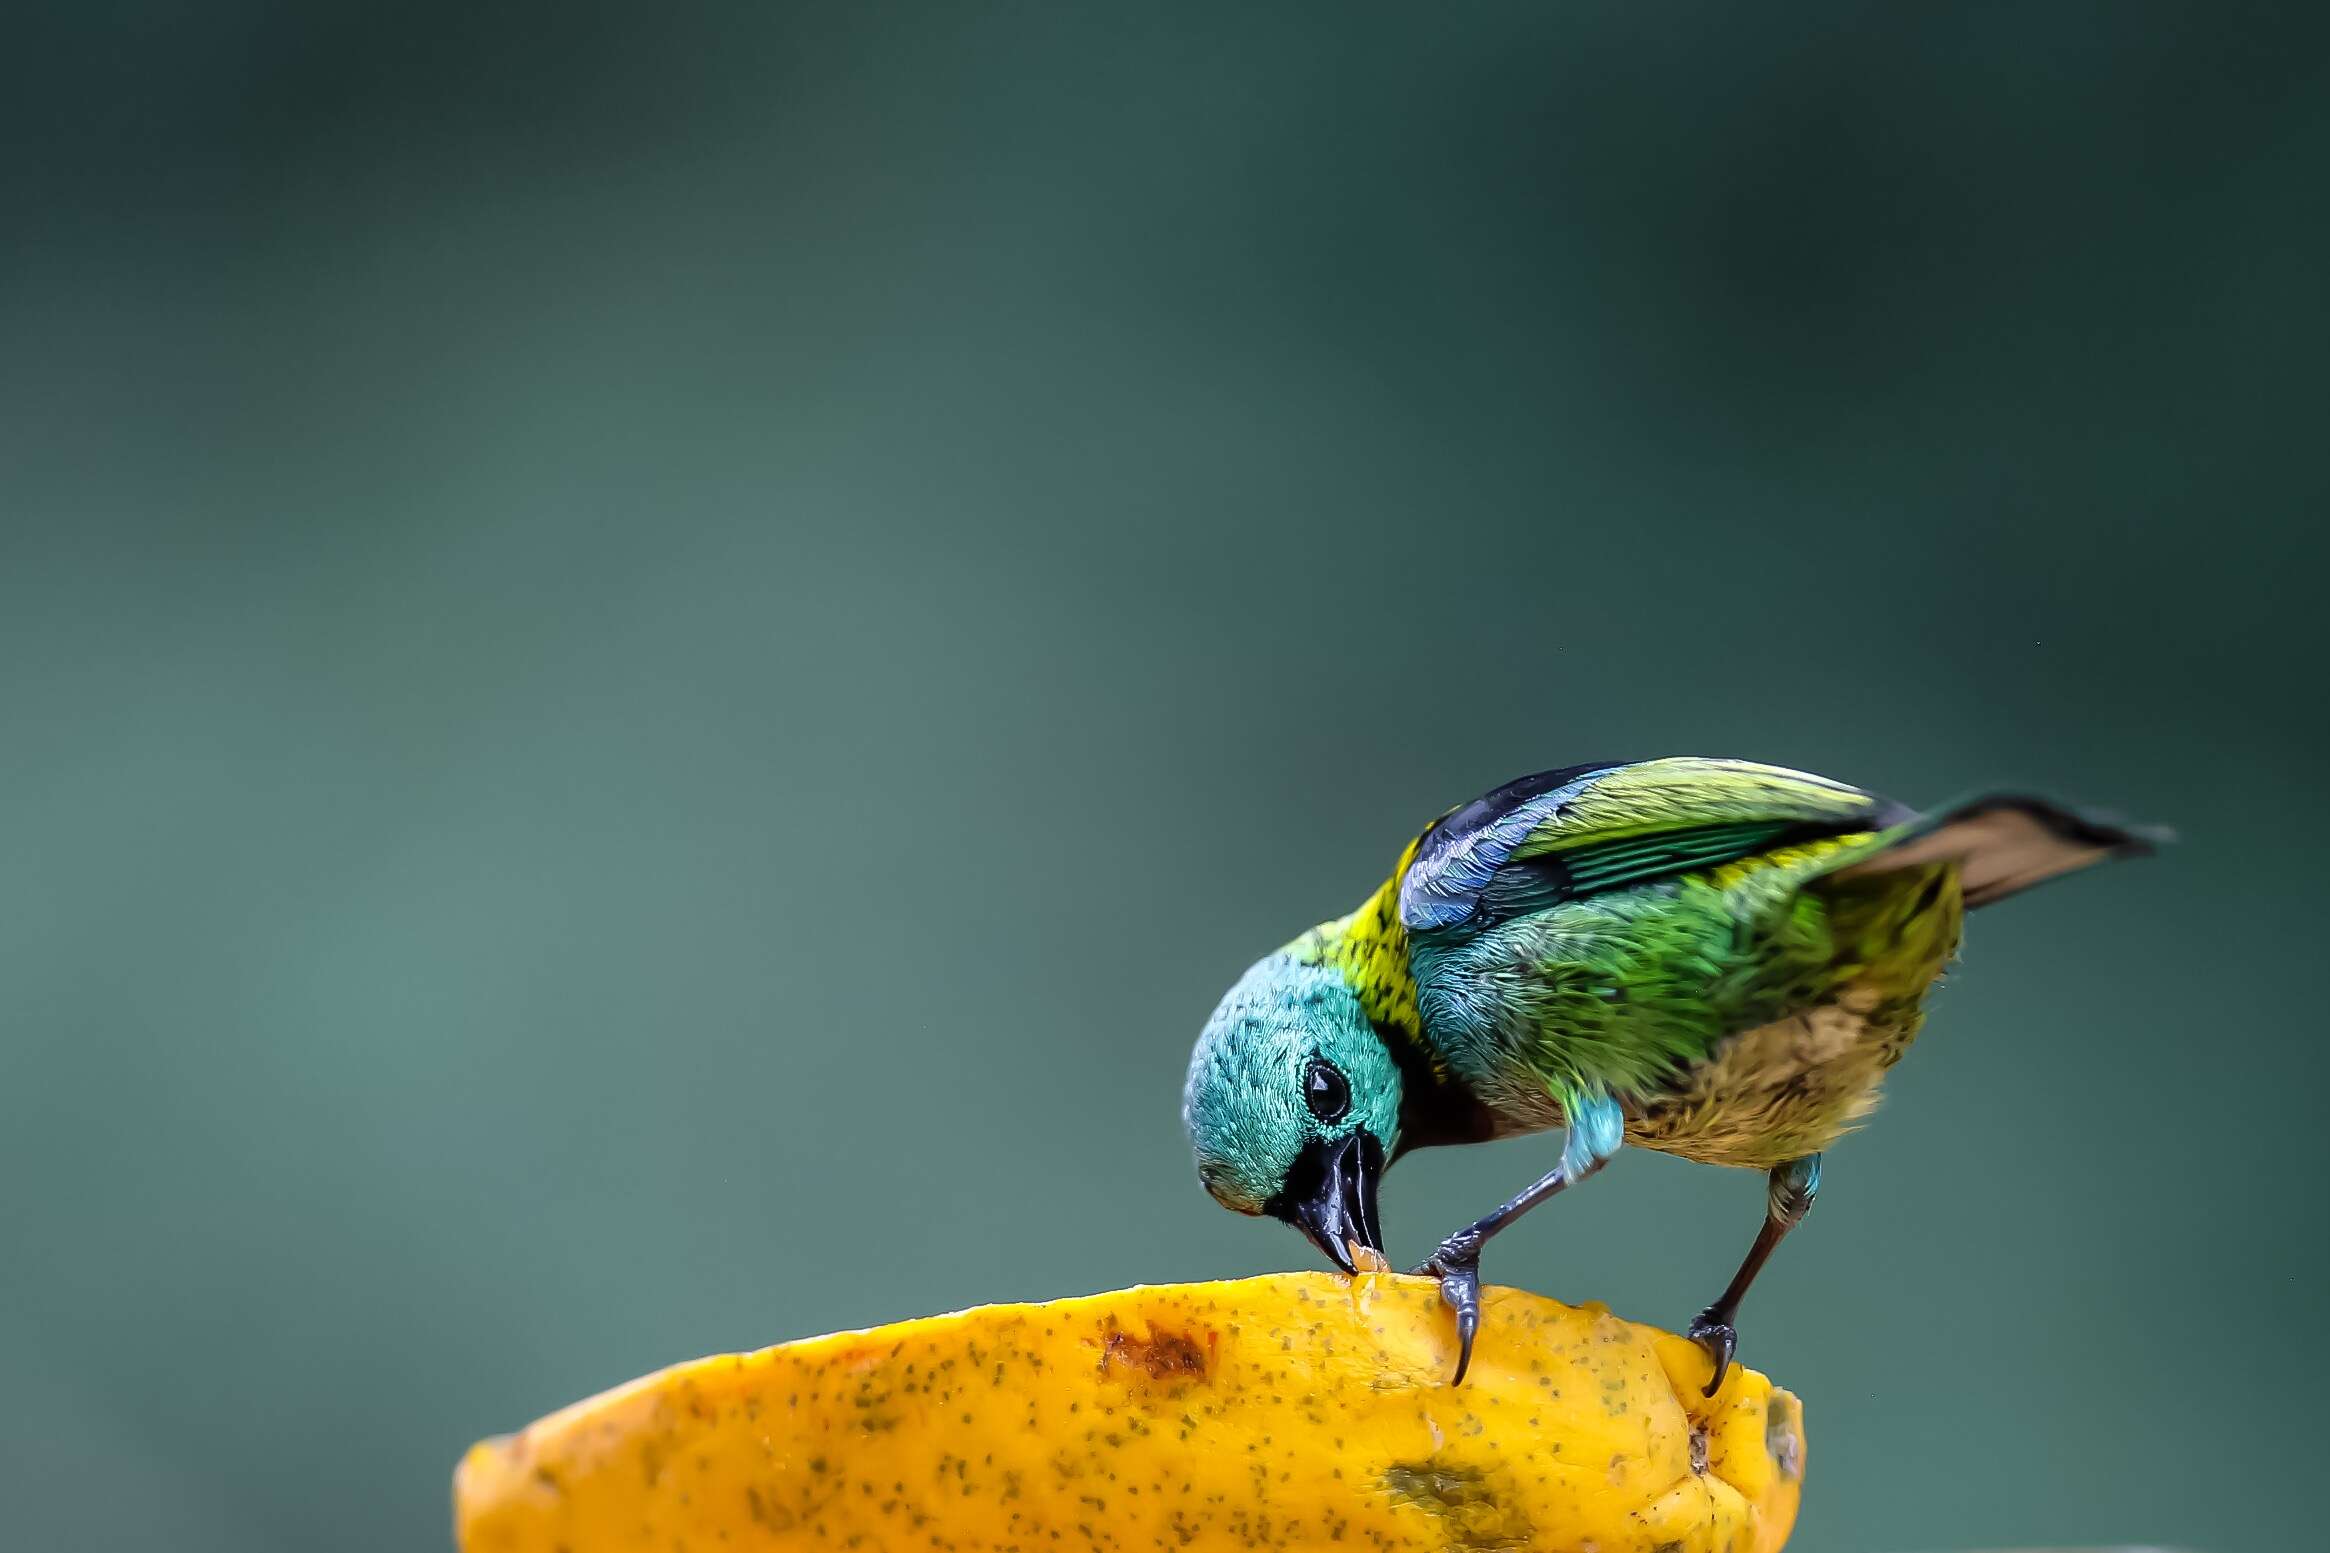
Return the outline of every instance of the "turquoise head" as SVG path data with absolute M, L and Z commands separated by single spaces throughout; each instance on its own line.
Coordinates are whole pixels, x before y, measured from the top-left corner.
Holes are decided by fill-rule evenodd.
M 1275 1216 L 1302 1230 L 1339 1268 L 1353 1270 L 1350 1242 L 1382 1250 L 1375 1194 L 1384 1163 L 1397 1148 L 1402 1091 L 1399 1071 L 1352 990 L 1333 966 L 1306 964 L 1283 950 L 1255 964 L 1229 992 L 1206 1024 L 1193 1053 L 1183 1103 L 1201 1181 L 1219 1203 L 1238 1212 Z

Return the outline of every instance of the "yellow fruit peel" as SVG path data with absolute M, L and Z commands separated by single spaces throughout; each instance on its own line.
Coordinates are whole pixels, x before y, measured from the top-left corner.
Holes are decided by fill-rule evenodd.
M 1772 1553 L 1784 1544 L 1797 1510 L 1803 1459 L 1800 1411 L 1793 1396 L 1737 1365 L 1713 1399 L 1702 1397 L 1710 1362 L 1697 1344 L 1608 1314 L 1506 1289 L 1489 1289 L 1471 1374 L 1454 1388 L 1455 1331 L 1432 1280 L 1390 1275 L 1291 1274 L 1232 1282 L 1142 1287 L 1046 1304 L 991 1307 L 682 1364 L 575 1405 L 469 1452 L 455 1478 L 457 1536 L 465 1553 L 584 1553 L 729 1549 L 1182 1550 L 1320 1548 L 1637 1553 Z

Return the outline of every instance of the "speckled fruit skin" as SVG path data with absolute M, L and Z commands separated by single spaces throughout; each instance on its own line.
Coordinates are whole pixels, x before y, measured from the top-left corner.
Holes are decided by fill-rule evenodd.
M 1491 1289 L 1471 1376 L 1453 1388 L 1454 1332 L 1431 1279 L 1297 1274 L 1222 1283 L 1144 1287 L 1039 1305 L 992 1307 L 678 1365 L 473 1447 L 455 1477 L 457 1536 L 466 1553 L 828 1548 L 968 1550 L 1346 1548 L 1381 1550 L 1562 1550 L 1566 1553 L 1772 1553 L 1784 1544 L 1798 1506 L 1804 1447 L 1796 1399 L 1737 1365 L 1713 1400 L 1700 1397 L 1710 1366 L 1700 1347 L 1674 1335 L 1513 1290 Z

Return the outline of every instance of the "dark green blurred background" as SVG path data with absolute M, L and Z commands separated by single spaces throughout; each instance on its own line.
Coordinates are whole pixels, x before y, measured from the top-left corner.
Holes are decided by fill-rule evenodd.
M 18 1548 L 400 1550 L 444 1545 L 448 1470 L 468 1442 L 669 1360 L 973 1303 L 1312 1264 L 1297 1236 L 1216 1211 L 1195 1185 L 1176 1115 L 1187 1042 L 1248 960 L 1357 899 L 1437 810 L 1522 770 L 1606 756 L 1731 752 L 1816 768 L 1917 800 L 2022 782 L 2181 826 L 2185 847 L 1988 912 L 1878 1125 L 1832 1153 L 1823 1204 L 1751 1302 L 1746 1354 L 1807 1397 L 1815 1456 L 1799 1547 L 1843 1553 L 2119 1538 L 2278 1551 L 2318 1537 L 2330 1046 L 2321 1016 L 2323 435 L 2330 101 L 2319 7 L 2202 6 L 735 7 L 78 3 L 12 10 L 0 54 L 0 1502 Z M 1722 1283 L 1761 1211 L 1757 1179 L 1636 1156 L 1500 1245 L 1494 1276 L 1679 1324 Z M 1417 1158 L 1388 1194 L 1394 1251 L 1409 1254 L 1536 1171 L 1540 1140 Z

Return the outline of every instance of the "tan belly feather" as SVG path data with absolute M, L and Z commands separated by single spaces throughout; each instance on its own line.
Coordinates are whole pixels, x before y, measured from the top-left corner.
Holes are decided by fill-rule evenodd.
M 1875 1108 L 1884 1074 L 1913 1040 L 1922 1017 L 1915 1007 L 1878 1010 L 1884 1001 L 1874 988 L 1848 987 L 1834 1002 L 1733 1036 L 1677 1090 L 1629 1105 L 1628 1142 L 1705 1163 L 1765 1168 L 1824 1149 Z

